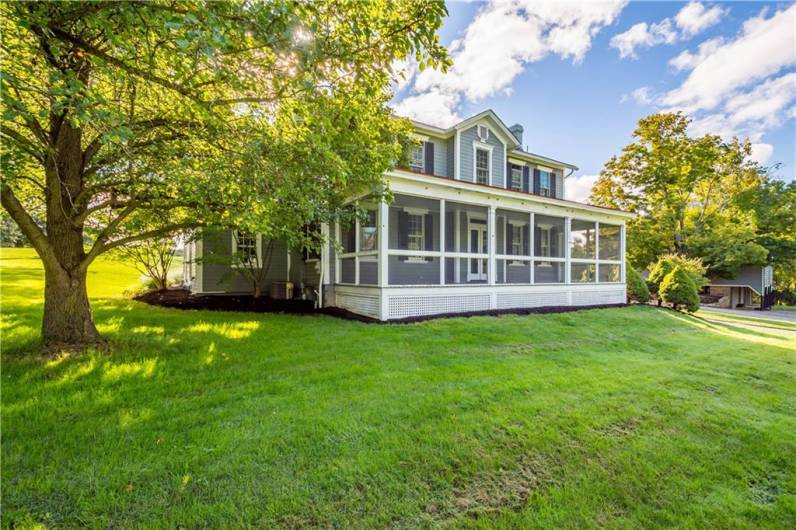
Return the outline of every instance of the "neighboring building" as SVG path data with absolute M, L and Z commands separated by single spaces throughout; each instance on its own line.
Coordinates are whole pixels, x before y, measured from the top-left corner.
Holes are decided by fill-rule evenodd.
M 715 305 L 727 308 L 747 308 L 758 307 L 765 310 L 773 304 L 773 298 L 771 294 L 773 290 L 773 266 L 743 266 L 733 279 L 711 278 L 706 288 L 709 295 L 721 297 Z
M 299 293 L 317 293 L 321 305 L 339 307 L 361 315 L 387 320 L 434 314 L 549 306 L 581 306 L 625 303 L 626 299 L 624 262 L 625 248 L 625 222 L 633 214 L 564 200 L 565 180 L 577 167 L 523 150 L 521 125 L 507 126 L 489 109 L 445 130 L 415 121 L 415 130 L 420 146 L 413 151 L 409 168 L 390 171 L 384 177 L 395 198 L 391 204 L 358 202 L 369 210 L 368 220 L 350 227 L 322 226 L 322 231 L 329 241 L 319 256 L 304 256 L 275 243 L 268 277 L 271 282 L 293 281 Z M 220 231 L 206 233 L 189 249 L 185 267 L 191 290 L 196 293 L 227 293 L 248 291 L 250 287 L 226 266 L 209 260 L 207 256 L 229 254 L 235 246 L 256 254 L 262 252 L 262 239 Z

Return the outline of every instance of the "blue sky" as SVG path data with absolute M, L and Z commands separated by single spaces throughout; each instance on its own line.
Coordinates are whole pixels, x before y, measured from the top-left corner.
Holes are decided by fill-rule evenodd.
M 736 135 L 752 139 L 756 159 L 767 165 L 781 163 L 777 178 L 792 181 L 796 172 L 796 5 L 792 3 L 703 3 L 643 2 L 585 3 L 517 0 L 491 3 L 448 3 L 449 14 L 440 33 L 443 43 L 449 48 L 455 66 L 444 75 L 431 71 L 418 72 L 411 64 L 405 65 L 406 80 L 399 85 L 395 100 L 397 113 L 444 126 L 491 107 L 509 124 L 520 123 L 525 127 L 524 142 L 531 151 L 574 163 L 581 168 L 569 182 L 568 196 L 583 200 L 604 162 L 630 141 L 637 119 L 660 110 L 682 110 L 694 119 L 692 134 L 717 133 L 727 138 Z

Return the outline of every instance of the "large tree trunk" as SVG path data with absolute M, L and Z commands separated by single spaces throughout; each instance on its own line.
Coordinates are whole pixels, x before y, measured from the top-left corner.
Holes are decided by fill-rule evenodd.
M 78 349 L 103 342 L 93 321 L 86 288 L 86 271 L 80 268 L 70 273 L 64 270 L 49 270 L 48 267 L 45 271 L 45 299 L 42 326 L 42 336 L 44 348 L 48 350 L 63 349 Z

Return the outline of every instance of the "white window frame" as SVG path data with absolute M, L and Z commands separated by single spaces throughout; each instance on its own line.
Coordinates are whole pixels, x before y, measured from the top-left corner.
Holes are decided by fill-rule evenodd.
M 539 194 L 543 196 L 550 197 L 552 192 L 551 179 L 554 178 L 552 172 L 544 170 L 540 170 L 539 189 Z M 547 176 L 547 187 L 543 186 L 542 177 Z
M 511 164 L 510 185 L 510 189 L 517 191 L 522 191 L 523 171 L 522 167 L 515 164 Z M 517 182 L 515 187 L 515 171 L 519 174 Z
M 254 240 L 255 256 L 258 264 L 262 264 L 261 242 L 262 240 L 261 234 L 251 234 L 251 236 Z M 236 256 L 239 251 L 238 239 L 240 238 L 240 230 L 235 229 L 231 231 L 232 247 L 232 256 Z M 242 268 L 247 266 L 234 260 L 231 266 L 233 268 Z
M 411 148 L 410 153 L 409 167 L 410 171 L 418 173 L 425 173 L 425 164 L 424 147 L 424 143 L 420 142 L 419 144 L 413 144 Z M 417 160 L 415 160 L 415 155 L 416 151 L 419 152 L 419 165 L 413 163 Z
M 488 175 L 486 184 L 492 185 L 493 176 L 492 171 L 492 163 L 493 161 L 492 154 L 494 146 L 480 142 L 473 142 L 473 182 L 479 184 L 484 184 L 478 180 L 478 150 L 487 151 L 487 165 Z

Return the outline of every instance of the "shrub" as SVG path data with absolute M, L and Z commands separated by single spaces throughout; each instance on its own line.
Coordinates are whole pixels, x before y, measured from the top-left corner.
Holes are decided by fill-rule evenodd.
M 626 263 L 626 283 L 628 300 L 640 303 L 647 303 L 650 298 L 650 293 L 647 285 L 638 272 L 628 263 Z
M 659 292 L 663 301 L 672 305 L 675 310 L 682 306 L 689 312 L 695 312 L 699 307 L 699 299 L 697 287 L 688 271 L 684 267 L 677 265 L 672 270 L 663 280 L 660 285 Z
M 676 266 L 680 266 L 688 273 L 696 287 L 697 291 L 707 284 L 708 280 L 704 275 L 707 268 L 702 262 L 702 258 L 689 258 L 685 256 L 677 254 L 661 255 L 651 270 L 647 283 L 650 292 L 657 295 L 660 306 L 660 299 L 659 292 L 664 279 Z

